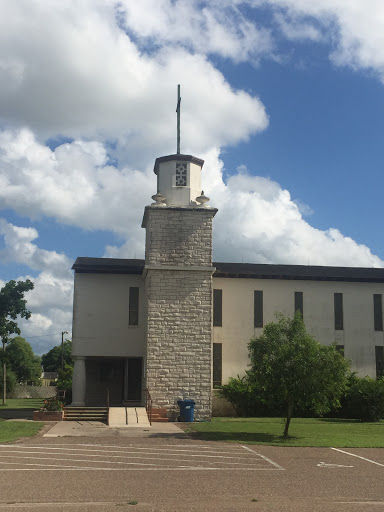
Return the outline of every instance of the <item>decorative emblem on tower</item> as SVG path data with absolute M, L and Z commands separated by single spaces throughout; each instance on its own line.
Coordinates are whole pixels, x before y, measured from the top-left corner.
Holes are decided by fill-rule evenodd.
M 176 162 L 176 186 L 187 186 L 187 163 L 183 162 Z

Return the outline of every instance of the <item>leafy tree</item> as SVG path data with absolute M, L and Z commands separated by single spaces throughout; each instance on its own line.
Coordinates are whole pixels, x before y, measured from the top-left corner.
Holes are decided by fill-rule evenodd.
M 41 362 L 40 358 L 34 354 L 31 345 L 23 338 L 19 336 L 9 340 L 6 352 L 6 357 L 9 368 L 15 373 L 17 381 L 20 382 L 32 381 L 36 384 L 40 383 L 41 369 Z
M 0 291 L 0 336 L 2 340 L 3 348 L 3 355 L 5 354 L 5 348 L 6 344 L 9 340 L 9 336 L 13 334 L 21 334 L 21 332 L 16 321 L 18 315 L 22 318 L 29 319 L 32 313 L 26 308 L 26 301 L 24 298 L 24 294 L 34 288 L 33 282 L 28 279 L 25 281 L 18 281 L 10 280 Z M 3 403 L 5 403 L 6 397 L 6 358 L 3 357 Z
M 58 371 L 61 369 L 62 361 L 62 352 L 61 345 L 53 347 L 50 351 L 45 354 L 43 354 L 41 360 L 44 371 Z M 63 345 L 64 359 L 64 366 L 67 365 L 73 366 L 73 362 L 71 356 L 72 344 L 71 340 L 65 340 Z
M 248 373 L 249 378 L 254 382 L 256 387 L 262 394 L 264 400 L 277 406 L 282 406 L 286 412 L 286 418 L 283 436 L 287 437 L 291 419 L 297 411 L 308 408 L 316 414 L 323 415 L 332 408 L 340 407 L 340 400 L 347 387 L 349 372 L 349 363 L 336 349 L 335 345 L 328 346 L 320 345 L 306 330 L 301 314 L 298 311 L 292 319 L 280 315 L 276 322 L 266 324 L 262 334 L 249 342 L 249 353 L 251 361 L 251 369 Z

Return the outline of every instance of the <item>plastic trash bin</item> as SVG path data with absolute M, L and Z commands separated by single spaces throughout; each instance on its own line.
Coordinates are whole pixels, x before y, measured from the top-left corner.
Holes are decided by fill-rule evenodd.
M 177 402 L 179 406 L 180 410 L 180 421 L 191 422 L 195 421 L 194 420 L 194 411 L 195 401 L 190 399 L 186 399 L 184 400 L 180 400 Z

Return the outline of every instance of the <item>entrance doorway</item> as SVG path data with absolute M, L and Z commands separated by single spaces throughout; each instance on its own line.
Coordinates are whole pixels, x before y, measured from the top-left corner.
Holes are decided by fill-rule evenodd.
M 142 358 L 129 358 L 125 360 L 125 381 L 124 385 L 123 396 L 124 402 L 137 402 L 141 403 L 142 387 Z
M 143 358 L 96 358 L 87 358 L 86 365 L 87 384 L 86 395 L 86 404 L 89 406 L 105 406 L 108 401 L 111 406 L 119 406 L 126 405 L 141 406 L 142 394 Z

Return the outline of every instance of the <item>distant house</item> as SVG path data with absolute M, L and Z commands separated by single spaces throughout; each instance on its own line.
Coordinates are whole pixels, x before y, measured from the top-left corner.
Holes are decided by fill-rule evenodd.
M 58 377 L 58 373 L 56 372 L 45 372 L 43 371 L 40 378 L 41 384 L 43 386 L 51 386 L 55 385 Z
M 322 344 L 334 343 L 352 362 L 352 368 L 361 375 L 380 376 L 384 370 L 383 298 L 384 290 L 384 269 L 229 263 L 212 262 L 212 221 L 218 209 L 206 205 L 208 198 L 201 192 L 200 179 L 203 161 L 190 155 L 179 154 L 157 158 L 154 169 L 157 179 L 157 194 L 153 196 L 154 203 L 145 207 L 142 226 L 146 231 L 146 260 L 95 258 L 78 258 L 74 264 L 75 275 L 72 354 L 74 359 L 73 388 L 73 405 L 81 406 L 105 404 L 124 405 L 144 402 L 144 388 L 150 389 L 154 407 L 167 409 L 168 418 L 174 418 L 178 408 L 177 401 L 189 397 L 196 401 L 195 416 L 199 419 L 209 419 L 216 400 L 214 389 L 227 382 L 229 378 L 244 374 L 248 364 L 248 343 L 251 337 L 260 335 L 266 322 L 273 321 L 277 312 L 292 316 L 297 309 L 302 313 L 307 330 Z

